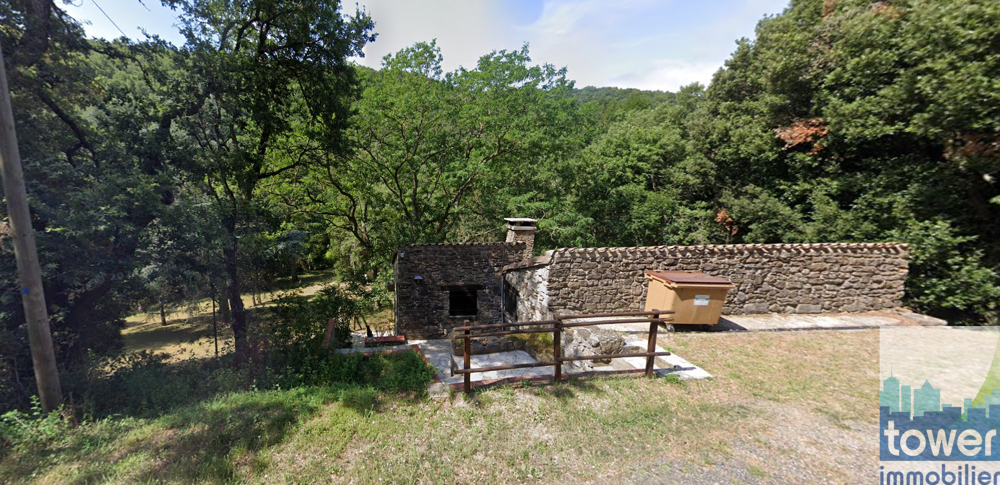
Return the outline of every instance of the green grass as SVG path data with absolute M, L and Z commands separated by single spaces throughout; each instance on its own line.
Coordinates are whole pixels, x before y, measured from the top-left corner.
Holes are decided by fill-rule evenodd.
M 222 392 L 152 413 L 136 413 L 86 421 L 75 429 L 58 429 L 47 438 L 0 450 L 0 483 L 123 483 L 146 482 L 189 483 L 539 483 L 577 481 L 627 481 L 636 469 L 677 471 L 709 467 L 733 467 L 776 482 L 795 481 L 766 465 L 773 461 L 809 459 L 809 454 L 767 439 L 775 430 L 818 429 L 841 436 L 855 432 L 859 445 L 827 463 L 810 462 L 820 475 L 862 481 L 835 467 L 840 463 L 871 459 L 865 425 L 877 416 L 877 390 L 878 332 L 781 333 L 673 335 L 660 344 L 684 340 L 688 349 L 683 356 L 715 374 L 715 380 L 678 383 L 673 379 L 620 378 L 572 379 L 561 385 L 501 386 L 437 402 L 388 382 L 409 382 L 393 376 L 412 366 L 390 368 L 385 372 L 359 372 L 358 382 L 332 385 Z M 829 366 L 846 348 L 851 348 L 855 364 Z M 863 431 L 842 430 L 843 422 Z M 777 415 L 774 408 L 795 413 Z
M 540 361 L 551 361 L 553 358 L 554 340 L 552 335 L 547 333 L 532 333 L 528 334 L 511 335 L 509 338 L 524 341 L 526 349 L 533 358 Z

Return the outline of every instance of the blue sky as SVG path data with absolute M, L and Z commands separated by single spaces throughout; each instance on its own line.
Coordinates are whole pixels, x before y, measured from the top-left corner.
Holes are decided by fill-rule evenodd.
M 383 56 L 419 41 L 436 40 L 442 51 L 445 70 L 453 70 L 459 66 L 472 67 L 480 56 L 496 49 L 516 49 L 528 41 L 533 61 L 568 68 L 568 77 L 576 81 L 578 87 L 593 85 L 669 90 L 694 82 L 707 83 L 733 50 L 737 39 L 752 36 L 757 22 L 765 16 L 780 13 L 789 0 L 420 0 L 362 0 L 357 3 L 371 14 L 376 23 L 377 40 L 364 49 L 366 56 L 357 62 L 377 68 Z M 98 37 L 113 38 L 122 35 L 95 6 L 99 5 L 129 37 L 141 37 L 140 28 L 178 44 L 184 42 L 173 26 L 176 22 L 176 15 L 153 0 L 146 0 L 144 7 L 138 0 L 72 0 L 76 5 L 64 6 L 73 17 L 91 22 L 86 27 L 88 34 Z M 345 2 L 345 10 L 353 12 L 355 3 Z

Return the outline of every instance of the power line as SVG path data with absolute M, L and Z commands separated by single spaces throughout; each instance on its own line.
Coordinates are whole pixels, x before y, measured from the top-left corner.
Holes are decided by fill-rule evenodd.
M 100 11 L 116 28 L 124 37 L 129 37 L 124 32 L 111 18 L 103 9 L 97 2 L 96 0 L 92 0 L 95 5 Z

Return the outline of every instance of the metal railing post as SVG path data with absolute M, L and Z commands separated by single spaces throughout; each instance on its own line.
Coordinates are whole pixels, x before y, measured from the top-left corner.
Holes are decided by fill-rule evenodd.
M 561 360 L 562 356 L 561 344 L 562 322 L 562 317 L 558 314 L 554 316 L 555 320 L 553 340 L 554 344 L 553 350 L 554 362 L 554 378 L 555 382 L 561 382 L 562 378 L 562 364 Z
M 463 356 L 464 362 L 464 370 L 466 371 L 464 374 L 464 392 L 468 394 L 471 390 L 471 373 L 467 371 L 471 368 L 471 344 L 470 340 L 471 336 L 470 330 L 465 330 L 464 333 Z M 463 326 L 468 327 L 470 326 L 470 321 L 464 319 Z
M 650 324 L 647 350 L 648 354 L 651 354 L 655 353 L 655 349 L 657 338 L 659 313 L 653 315 Z M 655 355 L 647 355 L 645 374 L 648 377 L 653 375 Z

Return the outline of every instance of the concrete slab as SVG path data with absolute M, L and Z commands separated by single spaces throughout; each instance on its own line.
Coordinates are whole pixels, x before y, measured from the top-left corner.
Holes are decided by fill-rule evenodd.
M 464 382 L 463 375 L 451 375 L 451 363 L 453 359 L 457 368 L 462 368 L 461 356 L 453 356 L 451 340 L 429 340 L 427 341 L 414 341 L 424 355 L 437 369 L 437 377 L 444 385 L 459 385 Z M 678 356 L 674 354 L 658 358 L 654 362 L 654 371 L 659 375 L 675 375 L 681 379 L 699 379 L 712 378 L 710 374 Z M 472 374 L 470 381 L 479 383 L 514 378 L 551 378 L 554 371 L 553 366 L 538 367 L 485 372 Z M 538 362 L 525 351 L 515 351 L 470 356 L 471 368 L 477 368 Z M 588 372 L 570 369 L 568 365 L 563 366 L 564 371 L 567 375 L 586 374 L 590 375 L 621 372 L 640 371 L 645 368 L 645 358 L 620 358 L 612 360 L 610 365 L 602 365 Z M 640 329 L 625 327 L 621 328 L 629 344 L 641 343 L 644 349 L 646 345 L 647 324 L 641 339 L 631 335 Z M 664 351 L 662 347 L 657 346 L 655 351 Z
M 946 321 L 902 310 L 897 311 L 808 315 L 804 314 L 770 314 L 748 315 L 724 315 L 717 326 L 706 327 L 711 331 L 777 331 L 835 329 L 843 330 L 876 328 L 888 326 L 942 326 L 947 325 Z

